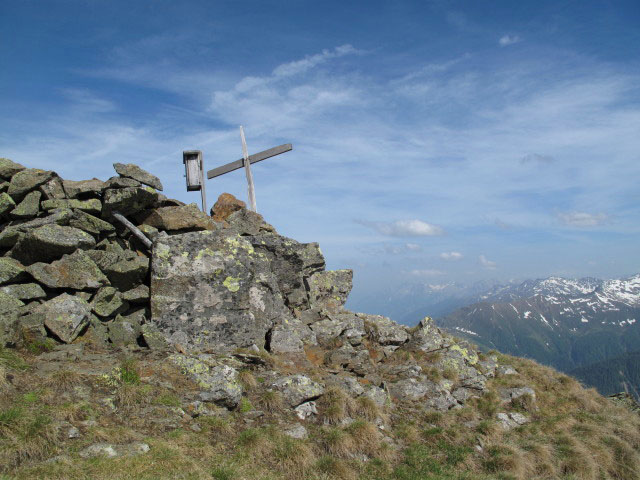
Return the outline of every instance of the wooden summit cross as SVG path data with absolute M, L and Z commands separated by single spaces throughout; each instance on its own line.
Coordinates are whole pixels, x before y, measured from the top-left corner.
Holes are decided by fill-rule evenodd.
M 243 128 L 244 127 L 240 126 L 240 133 L 242 144 L 243 158 L 211 170 L 207 171 L 207 178 L 211 179 L 241 168 L 244 166 L 248 184 L 248 191 L 249 207 L 252 211 L 257 212 L 255 194 L 255 190 L 250 165 L 252 164 L 292 150 L 292 144 L 283 144 L 249 156 L 244 133 Z

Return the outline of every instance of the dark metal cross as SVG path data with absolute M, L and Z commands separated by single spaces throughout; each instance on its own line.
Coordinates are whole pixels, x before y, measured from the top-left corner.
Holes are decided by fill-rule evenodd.
M 250 166 L 252 164 L 292 150 L 292 144 L 285 144 L 251 155 L 248 154 L 243 128 L 240 126 L 240 130 L 243 152 L 243 158 L 211 170 L 207 171 L 207 178 L 211 179 L 230 172 L 244 167 L 246 173 L 248 185 L 249 208 L 255 212 L 257 211 L 255 197 L 255 191 Z

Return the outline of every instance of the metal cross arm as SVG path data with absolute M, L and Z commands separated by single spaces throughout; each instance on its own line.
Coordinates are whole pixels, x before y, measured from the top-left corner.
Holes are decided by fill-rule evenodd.
M 285 144 L 251 155 L 248 157 L 250 164 L 252 164 L 272 157 L 292 150 L 292 144 Z M 244 164 L 244 159 L 241 159 L 227 164 L 208 171 L 207 174 L 207 178 L 211 179 L 238 169 L 243 168 Z

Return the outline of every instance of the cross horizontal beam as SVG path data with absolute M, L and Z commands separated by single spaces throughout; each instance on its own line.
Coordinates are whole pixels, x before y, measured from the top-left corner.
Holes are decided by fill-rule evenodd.
M 249 156 L 250 165 L 269 158 L 292 150 L 292 144 L 284 144 L 279 146 L 278 146 Z M 207 178 L 211 179 L 241 168 L 244 166 L 244 159 L 241 159 L 227 164 L 208 171 L 207 174 Z

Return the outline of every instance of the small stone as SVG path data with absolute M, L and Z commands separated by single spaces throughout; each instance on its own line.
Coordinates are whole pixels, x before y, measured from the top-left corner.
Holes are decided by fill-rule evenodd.
M 15 201 L 13 199 L 10 195 L 5 192 L 0 194 L 0 218 L 5 217 L 10 212 L 15 209 L 16 205 Z
M 32 300 L 36 299 L 45 298 L 46 294 L 40 285 L 33 283 L 29 283 L 25 284 L 17 284 L 0 287 L 0 292 L 10 295 L 21 300 Z
M 36 169 L 25 169 L 16 173 L 12 178 L 7 193 L 13 197 L 21 197 L 52 179 L 56 175 L 55 172 Z
M 308 437 L 308 431 L 303 425 L 299 424 L 295 424 L 293 425 L 287 426 L 283 429 L 283 433 L 288 436 L 295 439 L 304 439 Z
M 102 211 L 102 204 L 99 199 L 93 198 L 88 200 L 68 199 L 52 199 L 43 201 L 41 204 L 42 209 L 46 211 L 63 208 L 76 209 L 83 211 L 90 214 L 100 215 Z
M 313 415 L 317 415 L 318 411 L 317 410 L 317 405 L 315 401 L 310 401 L 301 404 L 293 409 L 297 417 L 302 420 L 306 420 L 308 418 Z
M 174 206 L 157 208 L 152 211 L 141 223 L 154 227 L 160 230 L 171 231 L 213 230 L 219 228 L 213 220 L 198 208 L 196 204 L 190 204 L 185 206 Z
M 63 187 L 68 198 L 88 197 L 92 196 L 95 197 L 99 195 L 105 187 L 105 183 L 98 179 L 94 178 L 90 180 L 75 181 L 71 180 L 63 180 Z
M 6 180 L 10 180 L 15 174 L 21 171 L 25 170 L 25 167 L 6 158 L 0 158 L 0 177 Z
M 24 199 L 18 204 L 16 208 L 11 211 L 11 217 L 18 219 L 30 218 L 37 216 L 40 208 L 40 199 L 43 194 L 39 191 L 32 191 L 26 195 Z
M 81 435 L 79 430 L 75 427 L 70 427 L 67 433 L 67 437 L 70 439 L 79 438 Z
M 79 452 L 79 456 L 83 458 L 89 458 L 102 457 L 113 458 L 119 456 L 115 449 L 113 445 L 105 443 L 97 443 L 90 446 L 84 449 Z
M 157 190 L 162 191 L 163 187 L 161 182 L 158 178 L 134 164 L 129 164 L 115 163 L 113 166 L 117 173 L 123 177 L 131 178 L 140 182 L 145 185 L 151 186 Z
M 81 299 L 65 293 L 40 305 L 34 309 L 34 314 L 43 314 L 45 319 L 44 323 L 49 330 L 65 343 L 71 343 L 79 334 L 89 322 L 91 309 L 89 304 Z
M 215 403 L 228 408 L 235 408 L 238 404 L 242 396 L 242 387 L 238 380 L 238 374 L 237 370 L 226 365 L 221 365 L 211 368 L 207 373 L 197 374 L 196 380 L 200 387 L 204 387 L 208 390 L 199 393 L 201 400 Z
M 140 303 L 148 303 L 150 296 L 150 291 L 148 285 L 142 284 L 134 288 L 124 292 L 122 295 L 122 299 L 131 303 L 137 304 Z
M 127 302 L 123 301 L 122 296 L 115 288 L 107 286 L 102 288 L 99 290 L 91 303 L 93 312 L 100 317 L 107 317 L 119 314 L 127 310 L 128 306 Z
M 514 375 L 518 375 L 518 373 L 516 369 L 508 365 L 499 365 L 497 368 L 496 373 L 500 376 Z
M 93 289 L 97 289 L 109 283 L 107 278 L 100 270 L 90 257 L 81 250 L 76 250 L 72 255 L 65 255 L 59 260 L 55 261 L 50 264 L 42 263 L 35 263 L 27 268 L 27 272 L 39 282 L 50 288 L 68 288 L 78 290 Z
M 227 193 L 222 193 L 217 200 L 210 212 L 214 220 L 220 222 L 224 221 L 233 213 L 242 209 L 246 209 L 246 204 L 231 194 Z
M 271 384 L 273 388 L 281 392 L 285 401 L 292 407 L 297 406 L 309 400 L 313 400 L 322 395 L 324 388 L 321 384 L 315 382 L 305 375 L 298 374 L 284 377 Z
M 201 432 L 202 431 L 202 427 L 197 423 L 192 423 L 189 428 L 193 431 L 197 433 Z
M 131 260 L 121 260 L 113 264 L 102 267 L 102 270 L 108 278 L 112 285 L 120 290 L 129 290 L 142 283 L 148 273 L 149 267 L 149 258 L 142 256 L 137 256 Z

